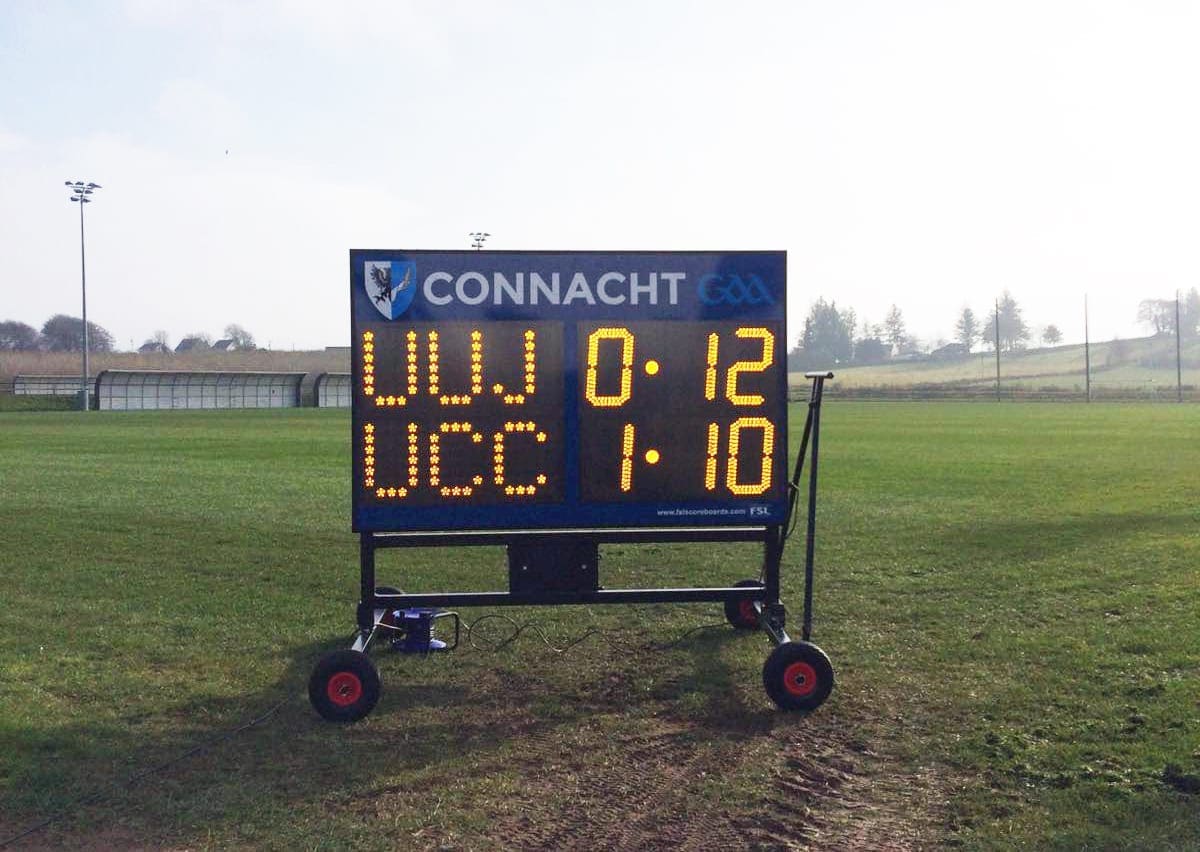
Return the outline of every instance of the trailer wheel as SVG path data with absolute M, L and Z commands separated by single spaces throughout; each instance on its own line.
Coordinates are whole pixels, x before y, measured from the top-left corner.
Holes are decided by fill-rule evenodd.
M 724 604 L 725 617 L 731 626 L 738 630 L 752 631 L 759 629 L 759 614 L 751 600 L 731 601 L 726 600 Z M 756 579 L 746 579 L 737 582 L 733 585 L 738 588 L 753 587 L 763 587 L 762 582 Z
M 381 688 L 381 682 L 375 665 L 365 653 L 353 650 L 339 650 L 327 654 L 320 659 L 310 678 L 309 685 L 309 697 L 314 709 L 326 720 L 336 722 L 355 722 L 369 714 L 379 699 Z
M 834 672 L 828 656 L 817 646 L 809 642 L 792 641 L 780 644 L 769 654 L 763 668 L 763 682 L 768 695 L 781 710 L 810 712 L 820 706 L 830 695 L 834 684 Z

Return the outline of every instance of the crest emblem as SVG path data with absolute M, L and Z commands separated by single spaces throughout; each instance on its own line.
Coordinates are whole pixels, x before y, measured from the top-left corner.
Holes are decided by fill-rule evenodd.
M 372 304 L 386 319 L 393 320 L 403 315 L 412 302 L 416 291 L 416 269 L 414 261 L 402 261 L 380 262 L 369 261 L 364 264 L 364 288 Z

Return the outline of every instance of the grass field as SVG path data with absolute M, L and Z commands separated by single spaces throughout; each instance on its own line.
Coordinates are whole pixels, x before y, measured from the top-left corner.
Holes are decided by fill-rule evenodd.
M 377 653 L 385 694 L 369 719 L 345 728 L 320 722 L 301 693 L 317 655 L 346 643 L 353 626 L 358 551 L 349 530 L 349 416 L 343 411 L 0 413 L 0 578 L 0 842 L 49 815 L 62 817 L 16 848 L 597 848 L 857 848 L 921 846 L 1192 849 L 1200 847 L 1200 493 L 1200 408 L 1193 406 L 886 404 L 831 402 L 825 410 L 814 637 L 832 656 L 839 682 L 829 702 L 809 717 L 778 714 L 760 687 L 767 641 L 722 628 L 685 632 L 722 619 L 712 607 L 674 605 L 505 611 L 564 644 L 592 629 L 604 631 L 558 656 L 529 632 L 499 651 L 470 648 L 422 660 Z M 604 549 L 606 585 L 706 584 L 756 575 L 758 553 L 751 547 L 625 546 Z M 502 588 L 502 552 L 486 548 L 381 554 L 379 579 L 411 590 Z M 273 708 L 263 722 L 125 787 L 107 785 L 175 759 Z M 784 561 L 785 598 L 799 614 L 803 539 L 792 540 Z M 499 635 L 495 621 L 479 625 L 480 644 Z M 793 449 L 804 413 L 793 408 Z

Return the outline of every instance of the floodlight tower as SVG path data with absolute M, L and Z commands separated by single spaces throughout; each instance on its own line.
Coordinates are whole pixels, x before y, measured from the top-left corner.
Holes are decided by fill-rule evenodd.
M 469 234 L 472 240 L 472 249 L 481 250 L 487 238 L 491 236 L 489 232 L 473 232 Z
M 68 181 L 64 184 L 71 189 L 70 201 L 79 204 L 80 216 L 81 264 L 82 314 L 82 366 L 80 408 L 83 412 L 88 410 L 89 396 L 88 380 L 89 374 L 89 348 L 86 306 L 86 270 L 84 228 L 84 205 L 91 202 L 94 191 L 103 188 L 94 182 Z

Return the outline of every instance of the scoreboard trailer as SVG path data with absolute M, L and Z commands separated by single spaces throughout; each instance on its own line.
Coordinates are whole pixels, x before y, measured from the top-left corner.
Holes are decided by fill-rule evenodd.
M 379 674 L 365 652 L 377 636 L 409 650 L 430 650 L 432 620 L 458 616 L 440 607 L 718 601 L 734 628 L 763 631 L 776 645 L 764 668 L 764 686 L 783 709 L 812 710 L 826 699 L 834 682 L 829 659 L 809 639 L 820 403 L 825 373 L 813 373 L 808 415 L 792 478 L 787 471 L 786 260 L 785 252 L 554 252 L 355 250 L 350 252 L 352 363 L 352 526 L 360 540 L 360 595 L 354 646 L 321 659 L 310 681 L 310 698 L 321 716 L 350 722 L 371 712 L 380 692 Z M 600 584 L 599 546 L 608 542 L 760 542 L 765 552 L 758 577 L 711 588 L 607 589 Z M 509 571 L 509 590 L 411 593 L 376 584 L 375 553 L 378 548 L 505 544 Z M 779 585 L 780 562 L 806 456 L 811 453 L 803 642 L 789 639 Z

